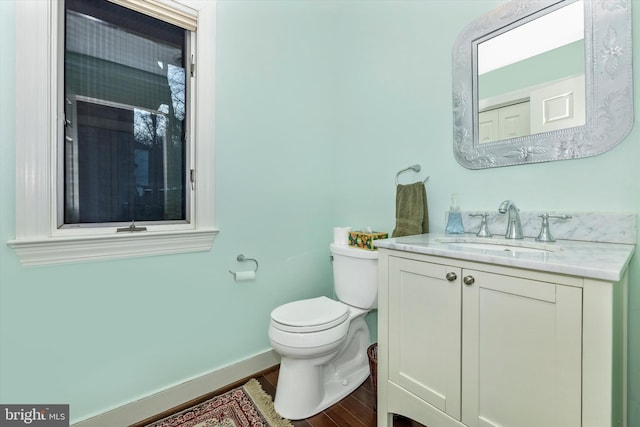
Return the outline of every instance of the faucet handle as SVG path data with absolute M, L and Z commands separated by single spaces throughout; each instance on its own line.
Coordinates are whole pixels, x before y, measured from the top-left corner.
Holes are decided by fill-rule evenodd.
M 489 231 L 487 223 L 487 217 L 489 214 L 488 212 L 484 212 L 482 213 L 473 213 L 469 214 L 470 216 L 475 217 L 480 216 L 481 218 L 481 223 L 479 231 L 476 234 L 477 237 L 491 237 L 493 236 L 491 232 Z
M 572 217 L 566 214 L 558 215 L 549 215 L 547 212 L 541 215 L 537 215 L 542 219 L 541 229 L 539 234 L 535 240 L 542 242 L 556 242 L 552 235 L 550 231 L 549 224 L 549 218 L 568 219 Z

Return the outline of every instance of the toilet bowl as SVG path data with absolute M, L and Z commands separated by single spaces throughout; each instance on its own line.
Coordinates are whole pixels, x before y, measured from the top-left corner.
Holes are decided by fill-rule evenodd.
M 377 252 L 337 245 L 331 245 L 333 259 L 334 283 L 339 301 L 324 296 L 287 303 L 272 310 L 269 328 L 269 339 L 273 348 L 281 357 L 278 382 L 274 404 L 276 411 L 282 416 L 293 420 L 308 418 L 341 400 L 361 385 L 369 376 L 368 358 L 366 352 L 370 342 L 369 329 L 364 319 L 366 314 L 377 305 Z

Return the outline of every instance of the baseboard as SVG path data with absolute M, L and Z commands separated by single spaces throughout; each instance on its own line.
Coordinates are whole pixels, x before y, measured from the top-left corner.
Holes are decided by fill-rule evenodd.
M 280 362 L 280 357 L 276 352 L 270 349 L 249 358 L 193 379 L 168 389 L 90 418 L 72 424 L 73 427 L 102 427 L 127 426 L 155 415 L 216 390 L 259 372 L 275 366 Z

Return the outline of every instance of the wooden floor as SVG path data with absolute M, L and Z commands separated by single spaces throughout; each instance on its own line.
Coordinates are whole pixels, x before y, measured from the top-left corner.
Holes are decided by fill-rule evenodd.
M 375 407 L 375 396 L 372 385 L 369 379 L 351 394 L 336 404 L 328 408 L 322 412 L 308 419 L 292 421 L 292 424 L 296 427 L 374 427 L 377 425 Z M 263 389 L 274 398 L 277 385 L 278 369 L 261 374 L 255 378 L 261 383 Z M 394 427 L 425 427 L 417 422 L 400 417 L 394 418 Z
M 296 427 L 376 427 L 377 423 L 375 409 L 375 395 L 371 381 L 367 379 L 360 387 L 344 399 L 320 413 L 304 420 L 291 420 L 292 424 Z M 229 385 L 216 391 L 200 397 L 147 419 L 131 425 L 130 427 L 143 427 L 152 422 L 156 421 L 222 394 L 245 383 L 250 378 L 246 378 Z M 255 377 L 260 383 L 264 391 L 274 398 L 276 390 L 279 371 L 278 367 L 259 373 Z M 395 417 L 393 427 L 425 427 L 421 424 L 402 417 Z

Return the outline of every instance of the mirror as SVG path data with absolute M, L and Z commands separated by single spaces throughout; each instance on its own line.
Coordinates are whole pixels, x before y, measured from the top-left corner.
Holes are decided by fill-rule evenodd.
M 585 125 L 584 6 L 583 1 L 577 1 L 496 36 L 492 34 L 477 45 L 478 115 L 478 143 L 481 144 L 554 130 Z
M 463 30 L 453 46 L 453 83 L 454 153 L 458 162 L 467 168 L 475 169 L 587 157 L 601 154 L 619 143 L 630 132 L 633 122 L 632 64 L 631 39 L 631 1 L 600 2 L 593 0 L 513 0 L 473 22 Z

